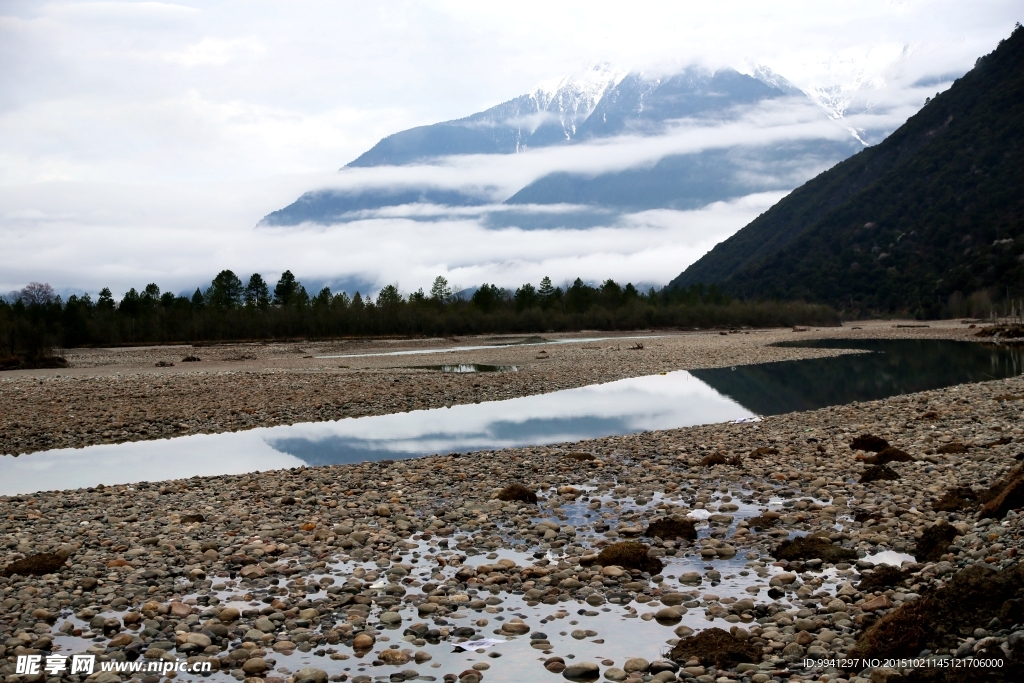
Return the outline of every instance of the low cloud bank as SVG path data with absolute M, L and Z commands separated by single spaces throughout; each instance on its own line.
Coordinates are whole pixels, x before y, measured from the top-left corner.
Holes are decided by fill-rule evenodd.
M 486 282 L 513 287 L 549 276 L 556 282 L 576 277 L 662 284 L 780 199 L 785 192 L 760 193 L 690 211 L 661 210 L 609 215 L 607 221 L 585 229 L 532 229 L 490 227 L 479 212 L 461 216 L 444 207 L 419 207 L 419 211 L 438 214 L 436 219 L 428 222 L 398 215 L 374 217 L 337 225 L 311 225 L 254 229 L 248 219 L 254 207 L 272 205 L 316 179 L 306 178 L 224 185 L 146 186 L 69 184 L 18 188 L 0 195 L 0 219 L 6 227 L 0 293 L 20 288 L 31 281 L 49 282 L 59 291 L 97 291 L 107 285 L 117 294 L 155 282 L 163 289 L 177 292 L 206 285 L 219 270 L 229 268 L 243 278 L 256 271 L 270 281 L 287 268 L 308 283 L 336 283 L 347 289 L 364 284 L 374 289 L 397 281 L 404 292 L 427 289 L 438 274 L 452 282 L 468 288 Z M 568 212 L 574 207 L 543 207 Z

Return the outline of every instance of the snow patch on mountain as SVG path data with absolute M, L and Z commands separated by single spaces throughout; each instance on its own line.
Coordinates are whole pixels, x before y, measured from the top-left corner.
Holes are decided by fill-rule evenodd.
M 579 72 L 558 78 L 544 81 L 535 86 L 529 94 L 538 112 L 545 111 L 557 115 L 567 140 L 576 135 L 577 126 L 587 120 L 607 91 L 619 84 L 629 72 L 617 68 L 606 62 L 601 62 L 592 65 Z
M 755 64 L 750 70 L 748 74 L 759 81 L 769 86 L 780 90 L 789 95 L 801 94 L 803 91 L 791 83 L 790 81 L 767 66 L 762 64 Z
M 803 89 L 813 99 L 818 102 L 833 119 L 841 119 L 853 108 L 864 105 L 870 98 L 871 91 L 881 90 L 887 86 L 889 78 L 898 72 L 900 63 L 908 58 L 912 50 L 910 45 L 893 43 L 876 47 L 865 53 L 851 53 L 827 56 L 803 65 L 803 71 L 808 82 Z

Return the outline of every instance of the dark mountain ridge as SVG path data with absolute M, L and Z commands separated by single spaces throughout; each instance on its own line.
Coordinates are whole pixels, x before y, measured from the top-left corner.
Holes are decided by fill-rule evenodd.
M 1024 42 L 1024 31 L 1019 27 L 947 91 L 939 95 L 881 143 L 860 152 L 804 184 L 730 238 L 722 242 L 668 285 L 679 288 L 697 283 L 716 284 L 733 295 L 758 298 L 804 299 L 856 310 L 885 311 L 910 310 L 922 315 L 938 315 L 951 300 L 985 290 L 1024 294 Z

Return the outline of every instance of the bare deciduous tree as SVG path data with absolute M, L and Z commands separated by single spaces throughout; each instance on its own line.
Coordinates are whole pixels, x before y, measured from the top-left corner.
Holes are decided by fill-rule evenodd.
M 19 292 L 19 296 L 23 303 L 27 305 L 38 304 L 40 305 L 52 302 L 56 298 L 56 294 L 51 286 L 47 283 L 31 282 Z

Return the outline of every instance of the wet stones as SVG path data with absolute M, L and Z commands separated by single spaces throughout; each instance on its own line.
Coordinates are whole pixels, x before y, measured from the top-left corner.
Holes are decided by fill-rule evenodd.
M 411 659 L 411 655 L 396 649 L 385 649 L 376 656 L 387 665 L 397 666 L 407 664 Z
M 677 606 L 682 604 L 686 599 L 686 597 L 680 593 L 673 593 L 669 592 L 662 595 L 660 599 L 662 603 L 667 606 Z
M 674 607 L 666 607 L 657 611 L 654 618 L 659 623 L 666 625 L 672 625 L 678 623 L 682 618 L 681 610 Z
M 636 672 L 641 673 L 647 672 L 650 666 L 650 662 L 643 658 L 635 657 L 637 658 L 631 658 L 626 660 L 622 667 L 625 672 L 630 673 Z
M 327 683 L 328 679 L 328 675 L 323 669 L 308 667 L 299 670 L 294 674 L 295 681 L 312 681 L 312 683 Z
M 224 624 L 229 624 L 239 619 L 241 615 L 239 610 L 233 607 L 229 607 L 218 613 L 218 619 Z
M 764 681 L 779 678 L 788 658 L 826 659 L 845 657 L 859 632 L 897 610 L 927 599 L 964 566 L 1004 568 L 1020 561 L 1022 516 L 1011 508 L 1000 518 L 935 510 L 931 502 L 957 487 L 974 487 L 981 502 L 1001 486 L 1017 454 L 1023 402 L 981 400 L 1005 392 L 1024 393 L 1024 378 L 768 418 L 755 425 L 720 424 L 563 444 L 391 462 L 318 467 L 14 497 L 0 499 L 0 565 L 65 542 L 78 545 L 55 581 L 17 575 L 0 583 L 0 647 L 29 649 L 68 644 L 77 625 L 83 647 L 123 648 L 126 655 L 214 657 L 225 674 L 295 679 L 297 653 L 313 653 L 332 676 L 414 680 L 408 663 L 370 670 L 407 656 L 440 666 L 419 673 L 457 682 L 461 669 L 490 662 L 483 680 L 509 678 L 508 659 L 526 651 L 561 673 L 565 666 L 599 651 L 601 676 L 661 681 L 668 670 L 625 671 L 626 658 L 657 658 L 667 639 L 695 637 L 704 616 L 733 623 L 732 637 L 758 648 L 755 660 L 718 669 L 695 658 L 673 664 L 683 677 Z M 969 640 L 982 649 L 1012 647 L 1019 604 L 1013 597 L 970 616 L 952 642 L 935 641 L 937 655 L 953 655 Z M 849 441 L 860 433 L 878 434 L 914 458 L 890 465 L 902 478 L 861 486 L 850 473 Z M 871 564 L 879 551 L 914 552 L 921 532 L 944 519 L 958 532 L 939 562 L 893 568 Z M 868 557 L 827 565 L 818 558 L 772 563 L 779 540 L 801 534 Z M 646 536 L 647 554 L 666 563 L 659 573 L 599 562 L 597 554 L 627 533 Z M 701 539 L 659 535 L 656 524 L 702 508 Z M 707 453 L 748 455 L 755 446 L 776 451 L 739 469 L 693 467 Z M 605 625 L 621 616 L 662 636 L 635 648 Z M 534 489 L 542 506 L 497 499 L 495 493 L 513 482 Z M 517 643 L 448 656 L 462 642 L 489 636 Z M 950 438 L 973 444 L 969 453 L 940 455 L 933 450 Z M 261 674 L 243 674 L 242 663 L 259 657 L 270 667 Z M 527 634 L 502 630 L 515 617 L 530 622 Z M 563 453 L 586 451 L 597 460 L 575 462 Z M 826 671 L 809 666 L 798 674 L 811 681 Z M 934 407 L 942 418 L 926 422 L 916 417 Z M 668 608 L 687 613 L 678 621 L 664 621 Z M 187 514 L 202 512 L 204 522 L 186 522 Z M 533 679 L 548 676 L 533 660 Z M 61 613 L 77 615 L 65 630 Z M 726 563 L 730 546 L 741 560 Z
M 269 667 L 265 659 L 258 657 L 254 657 L 249 659 L 248 659 L 242 664 L 241 668 L 243 672 L 251 676 L 260 675 L 267 671 Z
M 554 656 L 543 661 L 544 668 L 553 673 L 560 673 L 564 671 L 566 667 L 565 661 L 562 657 Z
M 365 633 L 359 633 L 354 637 L 352 647 L 357 651 L 361 650 L 365 651 L 371 649 L 374 645 L 376 641 L 375 636 Z
M 509 621 L 503 623 L 500 630 L 505 633 L 512 635 L 522 635 L 530 632 L 531 628 L 528 624 L 524 623 L 522 619 L 518 618 L 514 618 Z
M 595 662 L 579 662 L 566 666 L 562 671 L 563 678 L 573 681 L 590 681 L 597 680 L 600 676 L 600 668 Z
M 769 584 L 770 586 L 775 587 L 785 586 L 793 584 L 798 579 L 795 573 L 785 572 L 774 576 L 770 579 Z
M 389 626 L 397 626 L 401 624 L 402 620 L 402 616 L 397 612 L 388 611 L 381 614 L 379 618 L 380 623 Z

